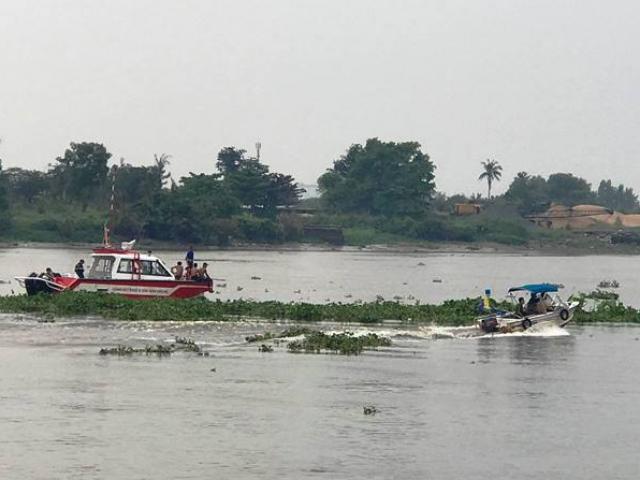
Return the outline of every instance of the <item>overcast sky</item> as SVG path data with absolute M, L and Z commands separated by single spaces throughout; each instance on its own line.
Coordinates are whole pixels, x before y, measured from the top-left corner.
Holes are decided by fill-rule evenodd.
M 437 166 L 436 187 L 448 193 L 485 191 L 477 180 L 481 159 L 494 158 L 504 166 L 504 181 L 494 189 L 501 193 L 518 170 L 547 175 L 557 171 L 573 172 L 595 182 L 604 177 L 640 189 L 640 1 L 502 0 L 227 0 L 158 0 L 46 1 L 4 0 L 0 1 L 0 154 L 5 166 L 45 169 L 73 141 L 102 141 L 117 159 L 123 157 L 132 164 L 150 163 L 154 153 L 171 153 L 173 176 L 213 170 L 217 150 L 230 144 L 253 151 L 256 140 L 263 142 L 262 158 L 273 170 L 293 174 L 300 182 L 311 183 L 352 143 L 361 143 L 372 136 L 395 141 L 418 140 Z

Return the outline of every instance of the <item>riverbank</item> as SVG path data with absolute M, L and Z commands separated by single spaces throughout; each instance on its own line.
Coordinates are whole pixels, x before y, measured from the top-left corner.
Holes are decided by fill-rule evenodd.
M 62 294 L 29 296 L 23 295 L 0 296 L 0 312 L 38 315 L 45 321 L 54 321 L 56 317 L 96 316 L 108 319 L 135 321 L 237 321 L 255 318 L 267 320 L 284 320 L 306 322 L 331 321 L 349 323 L 380 323 L 386 321 L 429 324 L 445 326 L 458 326 L 471 325 L 476 315 L 477 298 L 449 300 L 437 305 L 413 304 L 385 301 L 362 303 L 340 303 L 318 304 L 295 302 L 288 303 L 273 301 L 260 302 L 243 300 L 211 301 L 201 298 L 186 300 L 164 298 L 147 301 L 132 300 L 115 295 L 67 292 Z M 587 310 L 579 307 L 574 317 L 574 323 L 640 323 L 640 310 L 625 305 L 614 299 L 599 300 Z M 579 299 L 582 306 L 589 297 L 582 295 Z M 508 304 L 502 304 L 502 308 L 508 308 Z
M 600 255 L 640 255 L 640 246 L 625 244 L 612 244 L 601 241 L 592 241 L 561 244 L 539 242 L 532 242 L 528 245 L 509 245 L 487 242 L 405 242 L 399 243 L 337 246 L 319 243 L 294 243 L 272 244 L 240 243 L 224 247 L 213 245 L 194 245 L 195 251 L 220 251 L 311 252 L 333 252 L 331 251 L 412 254 L 489 254 L 533 256 L 577 256 Z M 17 242 L 5 241 L 0 243 L 0 249 L 16 249 L 20 248 L 37 249 L 70 249 L 87 252 L 96 247 L 97 243 L 69 242 L 52 243 L 48 242 Z M 140 250 L 169 251 L 185 251 L 189 246 L 170 242 L 145 241 L 136 244 Z

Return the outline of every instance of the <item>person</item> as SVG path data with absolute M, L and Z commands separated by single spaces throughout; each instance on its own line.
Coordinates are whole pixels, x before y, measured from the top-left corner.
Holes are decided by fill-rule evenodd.
M 171 268 L 171 272 L 176 280 L 181 280 L 184 272 L 184 269 L 181 261 L 178 261 L 176 265 Z
M 485 289 L 484 294 L 481 299 L 481 301 L 478 307 L 479 312 L 482 314 L 493 313 L 493 308 L 491 296 L 491 289 Z
M 190 246 L 186 254 L 185 259 L 187 263 L 187 265 L 193 267 L 194 261 L 194 255 L 193 246 Z
M 526 316 L 525 307 L 525 301 L 523 297 L 519 297 L 517 306 L 516 307 L 516 312 L 515 312 L 517 316 L 523 318 Z
M 209 280 L 211 277 L 209 275 L 207 270 L 208 264 L 205 262 L 202 267 L 199 271 L 199 276 L 201 280 Z
M 47 267 L 44 273 L 41 274 L 40 277 L 50 281 L 54 281 L 56 275 L 52 270 L 50 267 Z
M 539 299 L 537 295 L 538 294 L 532 293 L 530 298 L 528 302 L 527 303 L 525 310 L 526 314 L 535 314 L 537 311 L 537 304 L 539 303 Z
M 543 310 L 541 313 L 545 313 L 545 312 L 553 310 L 553 300 L 549 294 L 548 293 L 544 293 L 540 302 Z
M 84 259 L 80 259 L 78 263 L 75 266 L 75 272 L 79 279 L 80 278 L 85 278 L 84 273 L 85 268 L 84 267 Z
M 192 280 L 199 282 L 206 281 L 210 279 L 210 277 L 207 271 L 207 268 L 208 264 L 204 262 L 201 268 L 197 268 L 194 270 L 194 274 L 192 276 Z M 194 264 L 194 267 L 197 267 L 197 264 Z

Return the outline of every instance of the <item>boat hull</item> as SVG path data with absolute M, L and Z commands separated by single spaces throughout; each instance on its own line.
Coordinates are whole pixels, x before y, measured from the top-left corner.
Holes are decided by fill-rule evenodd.
M 501 332 L 506 333 L 526 330 L 537 324 L 548 322 L 554 323 L 560 327 L 566 326 L 573 318 L 574 312 L 578 305 L 578 302 L 574 302 L 568 305 L 558 306 L 551 311 L 541 314 L 528 315 L 522 318 L 516 316 L 512 314 L 500 315 L 493 315 L 482 317 L 477 320 L 477 325 L 483 333 L 488 333 Z
M 166 298 L 189 298 L 213 291 L 213 285 L 211 280 L 202 282 L 169 280 L 147 281 L 143 280 L 97 279 L 82 279 L 70 277 L 58 277 L 52 282 L 47 282 L 51 285 L 61 287 L 50 292 L 57 293 L 61 291 L 92 292 L 96 292 L 122 295 L 128 298 L 139 299 Z

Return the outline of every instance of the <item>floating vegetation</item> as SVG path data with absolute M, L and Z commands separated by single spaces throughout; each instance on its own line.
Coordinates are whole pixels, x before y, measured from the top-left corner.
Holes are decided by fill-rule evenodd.
M 377 408 L 373 405 L 367 405 L 363 407 L 363 414 L 366 415 L 374 415 L 378 412 Z
M 161 344 L 151 345 L 147 345 L 143 347 L 136 347 L 121 345 L 114 347 L 100 348 L 99 355 L 106 355 L 127 356 L 135 354 L 146 354 L 169 355 L 178 351 L 184 351 L 196 353 L 202 356 L 209 356 L 209 352 L 203 352 L 201 348 L 191 339 L 184 337 L 180 337 L 176 336 L 174 344 L 166 345 Z
M 361 353 L 365 350 L 375 349 L 379 347 L 387 347 L 391 345 L 391 339 L 372 333 L 365 335 L 357 336 L 350 332 L 326 334 L 320 331 L 315 331 L 308 334 L 301 340 L 292 341 L 288 345 L 288 350 L 293 353 L 320 353 L 327 351 L 348 355 L 357 355 Z
M 413 304 L 382 300 L 365 303 L 338 303 L 316 304 L 301 302 L 291 302 L 236 300 L 225 301 L 197 298 L 185 300 L 166 298 L 160 298 L 149 301 L 128 299 L 118 295 L 87 292 L 65 292 L 58 294 L 0 296 L 0 312 L 37 314 L 43 318 L 53 318 L 91 315 L 111 319 L 135 321 L 139 320 L 160 321 L 226 321 L 247 318 L 262 318 L 268 320 L 287 320 L 303 322 L 333 321 L 338 322 L 373 323 L 391 320 L 447 326 L 460 326 L 472 324 L 477 314 L 478 298 L 448 300 L 439 305 L 421 304 L 417 301 Z M 590 294 L 575 297 L 583 304 L 588 299 L 600 301 L 595 309 L 587 311 L 579 307 L 574 318 L 576 322 L 640 322 L 640 312 L 619 302 L 616 293 L 599 290 Z M 510 303 L 502 302 L 495 306 L 505 309 L 514 308 Z
M 258 334 L 245 337 L 245 339 L 248 343 L 261 342 L 276 339 L 295 337 L 307 334 L 314 331 L 306 327 L 295 326 L 284 330 L 277 334 L 270 332 L 266 332 L 263 334 Z
M 258 348 L 259 352 L 266 353 L 274 352 L 273 351 L 273 347 L 265 344 L 264 343 Z
M 159 344 L 155 345 L 139 348 L 135 348 L 130 346 L 120 345 L 109 348 L 101 348 L 99 352 L 100 355 L 106 355 L 127 356 L 135 354 L 144 354 L 148 355 L 152 354 L 163 355 L 170 355 L 173 351 L 171 347 Z
M 597 286 L 599 288 L 611 288 L 615 289 L 620 287 L 620 283 L 616 280 L 612 280 L 601 280 Z

